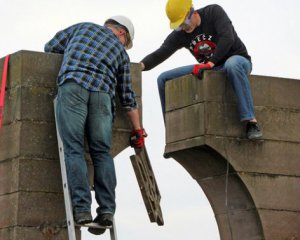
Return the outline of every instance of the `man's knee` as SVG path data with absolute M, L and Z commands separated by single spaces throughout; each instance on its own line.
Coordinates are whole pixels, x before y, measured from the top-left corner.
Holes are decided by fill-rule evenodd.
M 228 59 L 224 65 L 227 72 L 231 72 L 242 71 L 248 74 L 251 70 L 251 64 L 249 60 L 241 56 L 233 56 L 229 58 Z

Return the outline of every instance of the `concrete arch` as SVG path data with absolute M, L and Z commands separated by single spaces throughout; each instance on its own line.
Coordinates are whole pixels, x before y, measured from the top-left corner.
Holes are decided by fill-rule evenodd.
M 191 75 L 166 82 L 166 141 L 165 154 L 171 156 L 183 166 L 198 183 L 202 188 L 210 202 L 217 219 L 221 240 L 249 240 L 264 239 L 269 240 L 300 239 L 300 166 L 299 162 L 300 150 L 300 128 L 298 123 L 300 119 L 300 81 L 262 76 L 251 76 L 250 81 L 256 114 L 264 133 L 263 139 L 258 141 L 248 141 L 245 136 L 245 130 L 239 120 L 234 92 L 223 73 L 211 71 L 205 73 L 202 82 Z M 230 167 L 227 192 L 227 208 L 225 204 L 226 200 L 225 189 L 227 162 Z
M 240 177 L 233 168 L 231 164 L 220 154 L 209 146 L 202 146 L 200 147 L 195 147 L 183 150 L 170 154 L 177 162 L 181 164 L 198 183 L 206 195 L 214 212 L 222 239 L 264 239 L 261 222 L 253 200 L 246 186 Z

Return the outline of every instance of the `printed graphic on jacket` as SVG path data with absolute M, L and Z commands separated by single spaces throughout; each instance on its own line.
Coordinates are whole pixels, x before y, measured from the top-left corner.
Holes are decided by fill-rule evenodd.
M 205 34 L 199 34 L 201 35 L 197 35 L 192 41 L 189 48 L 190 52 L 192 53 L 199 63 L 204 63 L 208 62 L 211 57 L 213 56 L 216 45 L 212 40 L 213 37 L 210 35 L 206 36 Z

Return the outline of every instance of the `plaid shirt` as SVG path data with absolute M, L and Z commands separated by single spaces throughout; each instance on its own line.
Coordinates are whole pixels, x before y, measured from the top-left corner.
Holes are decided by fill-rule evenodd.
M 62 85 L 67 80 L 73 80 L 89 91 L 103 91 L 110 94 L 113 104 L 113 114 L 115 114 L 115 89 L 117 89 L 122 107 L 129 109 L 138 108 L 135 99 L 135 95 L 132 89 L 130 70 L 130 61 L 124 47 L 118 38 L 109 28 L 90 23 L 79 23 L 57 33 L 45 46 L 44 51 L 48 52 L 64 54 L 62 65 L 58 75 L 58 85 Z

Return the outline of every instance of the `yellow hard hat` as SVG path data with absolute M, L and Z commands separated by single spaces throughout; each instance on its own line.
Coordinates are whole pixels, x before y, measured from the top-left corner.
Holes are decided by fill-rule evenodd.
M 178 26 L 184 22 L 186 16 L 190 10 L 192 6 L 192 0 L 168 0 L 166 7 L 166 13 L 170 21 L 170 28 L 173 29 L 177 28 Z

